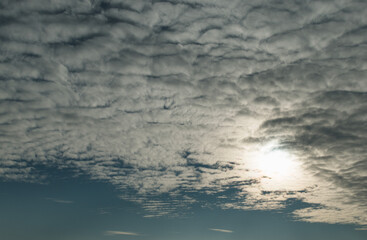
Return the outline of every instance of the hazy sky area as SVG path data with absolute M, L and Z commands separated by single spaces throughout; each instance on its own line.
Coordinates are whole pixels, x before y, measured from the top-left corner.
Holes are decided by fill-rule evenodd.
M 11 240 L 224 240 L 366 240 L 367 234 L 367 0 L 342 0 L 318 1 L 296 0 L 54 0 L 0 0 L 0 239 Z

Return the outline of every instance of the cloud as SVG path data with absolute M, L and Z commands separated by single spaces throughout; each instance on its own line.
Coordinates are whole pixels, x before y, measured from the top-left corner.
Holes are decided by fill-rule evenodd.
M 228 233 L 232 233 L 233 231 L 232 230 L 220 229 L 210 229 L 210 230 L 219 232 Z
M 286 207 L 287 200 L 297 198 L 311 206 L 293 212 L 296 220 L 314 222 L 367 224 L 366 185 L 367 88 L 365 63 L 366 3 L 359 1 L 319 1 L 296 3 L 289 1 L 259 1 L 255 2 L 231 0 L 224 3 L 220 1 L 193 0 L 160 2 L 156 1 L 54 1 L 50 4 L 43 1 L 1 1 L 0 52 L 0 178 L 5 181 L 41 182 L 50 177 L 38 167 L 72 168 L 77 173 L 86 173 L 92 180 L 109 182 L 121 191 L 121 198 L 140 203 L 149 215 L 175 214 L 195 204 L 207 205 L 212 204 L 225 208 L 246 209 L 280 209 Z M 263 174 L 254 161 L 262 147 L 270 143 L 296 157 L 299 165 L 298 174 L 286 176 L 286 182 Z M 217 200 L 201 201 L 196 194 L 212 196 Z M 228 198 L 216 198 L 224 195 Z
M 52 198 L 45 198 L 48 200 L 58 203 L 67 204 L 71 204 L 75 202 L 68 200 L 64 200 Z
M 137 236 L 140 234 L 131 232 L 115 231 L 106 231 L 106 233 L 105 231 L 106 235 L 124 235 L 133 236 Z

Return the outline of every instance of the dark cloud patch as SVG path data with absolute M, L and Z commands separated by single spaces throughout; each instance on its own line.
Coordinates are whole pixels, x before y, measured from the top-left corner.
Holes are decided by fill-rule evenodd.
M 4 180 L 34 181 L 42 176 L 37 171 L 37 165 L 71 167 L 77 172 L 87 173 L 94 180 L 108 181 L 120 189 L 124 198 L 139 202 L 157 216 L 173 212 L 176 207 L 194 203 L 197 197 L 184 195 L 188 192 L 220 193 L 231 188 L 238 190 L 232 202 L 223 202 L 220 206 L 244 209 L 274 209 L 284 207 L 288 198 L 301 199 L 311 206 L 294 212 L 300 220 L 335 223 L 351 223 L 366 225 L 366 145 L 367 86 L 365 65 L 366 3 L 362 1 L 316 1 L 310 2 L 280 1 L 209 1 L 205 0 L 169 1 L 85 1 L 2 1 L 0 13 L 0 177 Z M 251 162 L 250 153 L 274 141 L 279 145 L 273 149 L 289 151 L 297 157 L 306 175 L 298 178 L 307 182 L 299 186 L 283 187 L 288 189 L 267 189 L 270 178 L 263 177 Z M 168 194 L 167 200 L 158 196 Z

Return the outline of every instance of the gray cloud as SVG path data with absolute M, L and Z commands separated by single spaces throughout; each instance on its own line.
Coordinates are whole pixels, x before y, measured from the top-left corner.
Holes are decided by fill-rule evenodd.
M 74 168 L 76 172 L 87 173 L 92 179 L 110 182 L 121 190 L 122 198 L 139 202 L 153 216 L 166 214 L 199 201 L 189 193 L 220 194 L 231 188 L 239 190 L 234 201 L 217 202 L 223 207 L 246 209 L 271 209 L 284 207 L 287 199 L 296 198 L 316 206 L 294 211 L 296 219 L 315 222 L 367 224 L 366 188 L 367 156 L 366 95 L 367 88 L 365 59 L 366 53 L 366 4 L 362 1 L 282 1 L 225 1 L 112 1 L 55 1 L 46 4 L 42 1 L 1 1 L 0 24 L 0 177 L 6 181 L 12 180 L 39 182 L 48 176 L 37 171 L 38 165 Z M 297 179 L 299 186 L 286 186 L 282 189 L 270 189 L 267 183 L 275 180 L 261 175 L 250 163 L 248 153 L 272 141 L 297 157 L 305 174 L 304 178 Z

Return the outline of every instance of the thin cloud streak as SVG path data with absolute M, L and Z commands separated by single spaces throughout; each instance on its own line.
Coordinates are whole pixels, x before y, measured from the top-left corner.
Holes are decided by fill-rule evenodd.
M 66 200 L 59 199 L 53 198 L 45 198 L 48 200 L 58 203 L 66 204 L 70 204 L 74 203 L 74 201 Z
M 230 230 L 222 229 L 210 228 L 210 230 L 220 232 L 227 233 L 231 233 L 234 231 Z
M 124 235 L 135 236 L 139 236 L 140 234 L 132 232 L 115 231 L 106 231 L 106 233 L 105 231 L 106 235 Z

